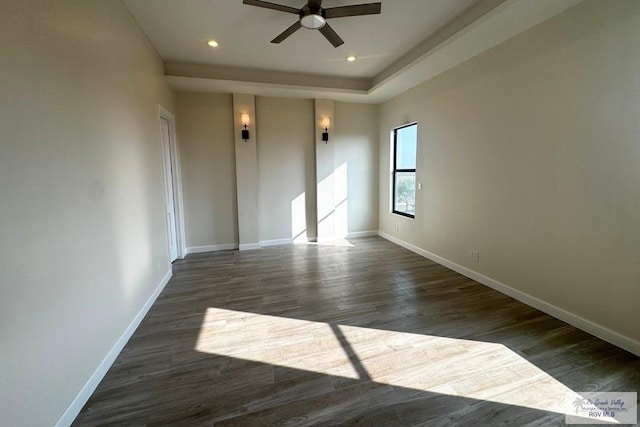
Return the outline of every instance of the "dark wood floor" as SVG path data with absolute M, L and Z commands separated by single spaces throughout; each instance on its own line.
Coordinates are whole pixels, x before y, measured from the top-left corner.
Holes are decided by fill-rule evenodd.
M 380 238 L 352 239 L 353 246 L 291 245 L 244 252 L 234 251 L 192 255 L 174 264 L 174 276 L 76 420 L 75 425 L 127 424 L 132 425 L 236 425 L 240 426 L 355 425 L 447 426 L 452 425 L 564 425 L 564 414 L 579 391 L 640 391 L 640 358 L 635 356 Z

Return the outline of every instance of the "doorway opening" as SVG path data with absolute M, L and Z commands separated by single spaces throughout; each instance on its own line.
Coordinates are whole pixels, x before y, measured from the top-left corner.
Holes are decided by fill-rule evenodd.
M 179 155 L 175 134 L 175 118 L 173 114 L 161 106 L 159 106 L 159 114 L 163 167 L 165 195 L 165 212 L 167 228 L 168 250 L 169 261 L 172 262 L 186 255 L 184 226 L 182 205 L 181 182 Z

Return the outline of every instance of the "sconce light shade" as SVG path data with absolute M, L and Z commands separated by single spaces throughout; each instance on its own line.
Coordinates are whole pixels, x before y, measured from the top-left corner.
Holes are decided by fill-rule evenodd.
M 249 137 L 249 132 L 248 127 L 250 123 L 250 119 L 249 114 L 245 113 L 241 113 L 241 120 L 243 127 L 243 128 L 241 132 L 241 136 L 244 141 L 247 142 L 250 136 Z
M 330 121 L 329 117 L 324 117 L 321 124 L 324 129 L 323 133 L 322 134 L 322 140 L 326 143 L 328 142 L 329 138 L 328 129 L 330 125 Z

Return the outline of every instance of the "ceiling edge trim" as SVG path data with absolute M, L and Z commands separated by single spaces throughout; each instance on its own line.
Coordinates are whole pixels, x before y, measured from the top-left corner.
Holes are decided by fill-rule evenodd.
M 226 93 L 234 93 L 251 94 L 261 96 L 298 98 L 325 98 L 343 102 L 366 103 L 376 103 L 375 99 L 368 96 L 368 91 L 364 90 L 342 89 L 306 86 L 298 86 L 282 84 L 214 79 L 166 75 L 165 80 L 174 90 L 193 92 Z
M 262 83 L 281 85 L 346 90 L 367 91 L 371 86 L 371 79 L 365 78 L 354 78 L 286 72 L 236 67 L 221 66 L 206 64 L 197 64 L 167 61 L 164 63 L 165 75 L 185 77 L 202 78 L 210 79 Z
M 477 8 L 464 13 L 404 56 L 395 64 L 372 79 L 359 79 L 219 66 L 173 62 L 165 62 L 165 77 L 170 86 L 177 90 L 210 92 L 247 93 L 258 95 L 303 98 L 330 98 L 338 101 L 374 104 L 384 102 L 496 46 L 577 4 L 584 0 L 483 0 Z

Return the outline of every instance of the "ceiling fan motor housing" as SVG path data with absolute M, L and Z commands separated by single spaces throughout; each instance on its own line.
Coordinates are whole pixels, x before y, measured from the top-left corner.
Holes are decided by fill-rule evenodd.
M 319 29 L 325 26 L 326 20 L 324 9 L 320 8 L 316 10 L 311 10 L 307 4 L 300 11 L 300 23 L 304 28 L 309 29 Z

